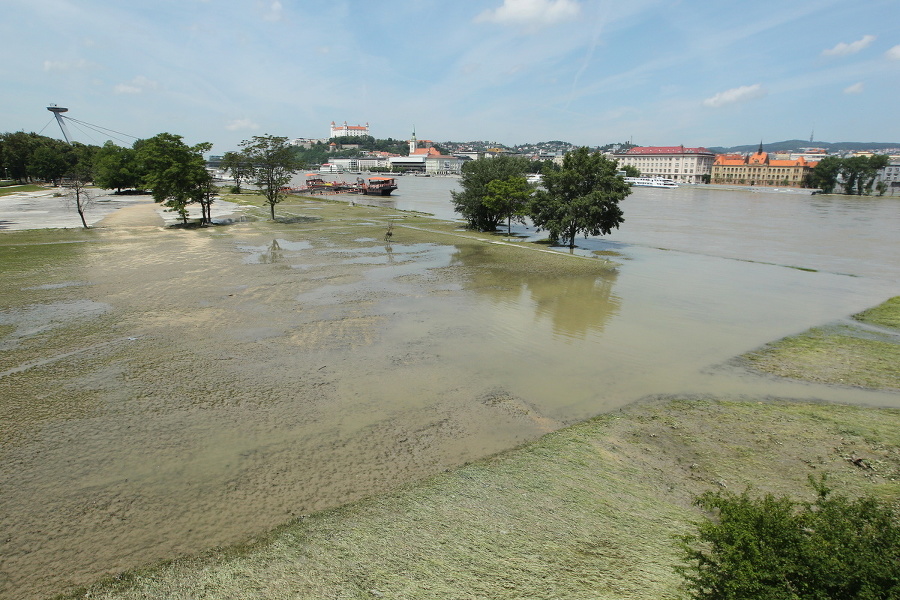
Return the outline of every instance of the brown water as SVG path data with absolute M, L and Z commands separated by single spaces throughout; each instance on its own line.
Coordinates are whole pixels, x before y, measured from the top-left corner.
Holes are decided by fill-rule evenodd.
M 385 221 L 361 219 L 341 229 L 310 223 L 291 225 L 247 224 L 207 231 L 111 228 L 92 243 L 75 245 L 67 257 L 4 275 L 11 303 L 0 314 L 0 416 L 4 427 L 0 457 L 0 598 L 38 598 L 105 574 L 245 539 L 300 514 L 336 505 L 520 444 L 545 432 L 654 394 L 703 393 L 765 398 L 769 395 L 900 407 L 898 395 L 779 381 L 722 366 L 731 358 L 774 339 L 841 318 L 900 293 L 900 201 L 888 199 L 855 199 L 683 188 L 636 191 L 626 202 L 624 228 L 607 239 L 580 241 L 580 252 L 618 251 L 617 268 L 584 275 L 495 269 L 491 246 L 397 226 L 393 244 L 381 242 Z M 404 178 L 396 198 L 376 201 L 392 207 L 446 215 L 453 179 Z

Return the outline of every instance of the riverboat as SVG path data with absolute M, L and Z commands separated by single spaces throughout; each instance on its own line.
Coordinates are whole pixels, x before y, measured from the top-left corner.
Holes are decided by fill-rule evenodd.
M 359 177 L 354 191 L 366 195 L 389 196 L 393 191 L 397 189 L 396 180 L 392 177 L 386 177 L 377 176 L 373 177 L 369 177 L 366 181 Z
M 672 179 L 659 177 L 625 177 L 624 180 L 632 186 L 646 187 L 661 188 L 665 188 L 669 189 L 678 187 L 677 183 Z

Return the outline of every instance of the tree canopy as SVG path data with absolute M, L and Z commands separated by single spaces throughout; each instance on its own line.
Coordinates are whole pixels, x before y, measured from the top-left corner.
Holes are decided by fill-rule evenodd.
M 487 200 L 491 195 L 488 185 L 495 180 L 507 180 L 517 177 L 522 177 L 529 171 L 530 161 L 523 157 L 501 155 L 493 158 L 470 161 L 463 164 L 460 182 L 461 191 L 452 191 L 451 196 L 455 211 L 463 216 L 469 228 L 484 231 L 494 231 L 507 216 L 504 210 L 496 204 Z
M 895 506 L 871 497 L 852 499 L 832 494 L 822 480 L 814 484 L 819 495 L 814 503 L 805 503 L 771 495 L 752 497 L 747 493 L 709 492 L 700 496 L 695 503 L 710 513 L 709 518 L 697 524 L 696 532 L 680 538 L 683 562 L 676 569 L 683 577 L 693 600 L 739 600 L 752 599 L 779 600 L 884 599 L 900 597 L 900 520 Z
M 181 216 L 183 222 L 187 223 L 187 204 L 203 201 L 210 176 L 206 169 L 203 153 L 209 151 L 212 145 L 206 142 L 191 147 L 184 143 L 181 136 L 169 133 L 160 133 L 154 137 L 136 142 L 135 149 L 144 187 L 150 190 L 155 201 L 161 203 Z
M 608 158 L 598 152 L 591 153 L 586 146 L 565 154 L 562 166 L 546 168 L 542 174 L 542 188 L 536 192 L 530 213 L 531 220 L 537 228 L 549 231 L 551 242 L 565 241 L 570 248 L 574 247 L 576 234 L 593 235 L 607 235 L 624 221 L 619 202 L 631 193 L 631 188 L 618 173 L 617 161 Z
M 513 219 L 523 224 L 534 193 L 534 188 L 528 181 L 526 177 L 517 176 L 506 179 L 495 179 L 487 184 L 487 193 L 484 203 L 487 208 L 506 218 L 507 222 L 508 234 L 511 234 L 511 223 Z
M 841 158 L 834 156 L 825 157 L 813 169 L 808 182 L 811 187 L 819 188 L 825 193 L 832 193 L 838 188 L 842 189 L 845 194 L 854 195 L 868 195 L 872 192 L 878 171 L 888 165 L 890 158 L 886 155 L 874 155 L 870 156 L 856 156 L 848 158 Z
M 240 145 L 250 167 L 251 178 L 262 191 L 265 197 L 265 203 L 269 205 L 272 219 L 275 220 L 275 205 L 281 202 L 285 196 L 284 187 L 291 181 L 292 175 L 300 169 L 301 164 L 292 148 L 287 142 L 287 138 L 268 135 L 263 136 L 255 136 L 250 140 L 243 141 Z

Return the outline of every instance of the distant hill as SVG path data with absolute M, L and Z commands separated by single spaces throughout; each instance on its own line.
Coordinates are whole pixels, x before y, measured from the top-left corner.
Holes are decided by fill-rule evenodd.
M 824 148 L 831 153 L 865 150 L 875 151 L 893 149 L 900 149 L 900 142 L 888 143 L 864 142 L 840 142 L 834 143 L 817 141 L 811 142 L 807 140 L 789 140 L 775 143 L 763 143 L 763 149 L 767 152 L 781 152 L 797 150 L 811 147 Z M 754 152 L 759 148 L 759 143 L 754 144 L 728 147 L 708 147 L 709 150 L 715 153 L 741 153 Z

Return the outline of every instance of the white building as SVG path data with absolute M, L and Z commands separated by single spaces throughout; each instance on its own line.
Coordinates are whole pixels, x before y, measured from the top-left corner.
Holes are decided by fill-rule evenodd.
M 365 126 L 358 125 L 349 126 L 346 121 L 341 125 L 337 125 L 332 120 L 330 130 L 329 138 L 340 137 L 362 137 L 370 135 L 369 132 L 369 125 L 367 122 Z
M 887 187 L 886 193 L 893 195 L 900 190 L 900 157 L 892 156 L 888 165 L 879 171 L 875 182 L 884 182 Z
M 658 177 L 669 178 L 681 183 L 703 183 L 711 174 L 715 155 L 707 149 L 702 147 L 692 148 L 681 146 L 669 147 L 634 147 L 623 153 L 617 153 L 613 155 L 618 162 L 620 167 L 629 166 L 637 167 L 643 177 Z

